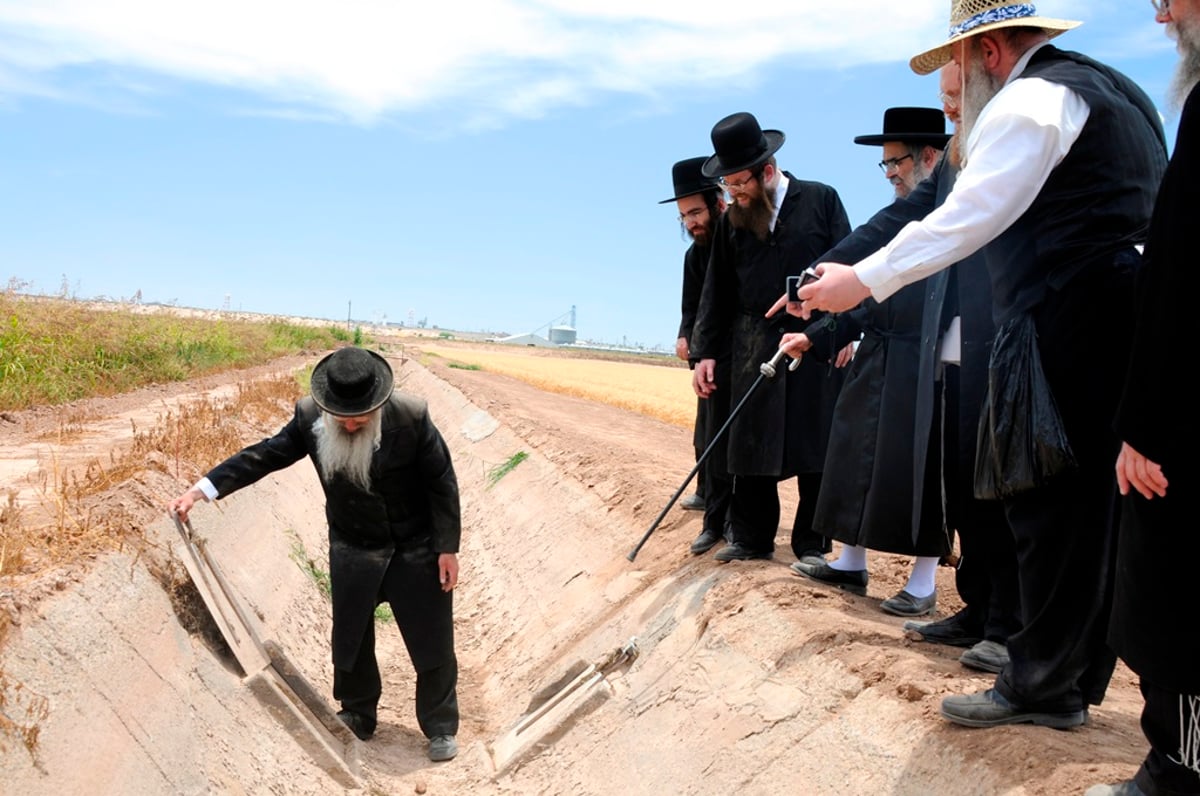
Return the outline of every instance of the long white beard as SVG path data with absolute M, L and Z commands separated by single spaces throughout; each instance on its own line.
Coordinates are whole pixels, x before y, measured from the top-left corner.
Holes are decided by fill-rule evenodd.
M 327 480 L 332 480 L 334 475 L 340 473 L 353 483 L 368 492 L 371 486 L 370 469 L 374 453 L 379 447 L 381 439 L 381 411 L 373 412 L 367 425 L 352 433 L 347 432 L 331 415 L 323 412 L 313 425 L 317 446 L 316 454 Z
M 989 73 L 983 65 L 981 60 L 976 57 L 972 46 L 966 65 L 962 68 L 963 76 L 963 88 L 962 95 L 959 155 L 964 165 L 966 161 L 966 150 L 972 129 L 985 107 L 1003 87 L 1003 82 Z
M 1170 23 L 1168 27 L 1168 34 L 1177 40 L 1181 59 L 1177 67 L 1171 83 L 1169 96 L 1172 110 L 1180 111 L 1194 87 L 1200 82 L 1200 25 L 1181 27 L 1176 23 Z

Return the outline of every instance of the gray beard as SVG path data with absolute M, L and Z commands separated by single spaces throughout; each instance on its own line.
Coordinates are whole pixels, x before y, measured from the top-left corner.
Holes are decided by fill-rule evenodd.
M 381 438 L 381 410 L 373 413 L 368 425 L 353 433 L 348 433 L 327 413 L 323 412 L 313 425 L 317 446 L 316 455 L 328 483 L 339 473 L 364 491 L 371 491 L 370 469 L 374 453 L 378 449 Z
M 760 184 L 760 194 L 752 199 L 747 207 L 737 203 L 731 204 L 726 211 L 732 226 L 736 229 L 742 229 L 750 231 L 758 240 L 766 242 L 770 234 L 770 225 L 775 212 L 771 197 L 771 193 L 765 185 Z
M 966 143 L 975 124 L 984 108 L 1001 89 L 1003 85 L 999 79 L 988 73 L 972 47 L 967 64 L 963 69 L 964 86 L 962 96 L 959 155 L 961 161 L 965 164 L 966 158 Z
M 1170 86 L 1169 99 L 1171 109 L 1179 113 L 1190 94 L 1200 80 L 1200 26 L 1184 28 L 1173 25 L 1175 35 L 1179 44 L 1181 59 L 1177 67 Z

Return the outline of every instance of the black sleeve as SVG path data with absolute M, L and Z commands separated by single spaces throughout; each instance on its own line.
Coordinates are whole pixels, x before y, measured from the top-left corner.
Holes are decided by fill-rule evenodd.
M 420 476 L 428 498 L 431 520 L 431 534 L 433 549 L 439 553 L 458 553 L 461 539 L 461 515 L 458 485 L 448 446 L 432 421 L 426 409 L 418 420 L 418 458 Z
M 710 254 L 690 345 L 692 359 L 716 359 L 728 351 L 736 298 L 734 279 L 736 255 L 732 228 L 724 214 L 715 226 Z
M 677 338 L 681 337 L 687 339 L 690 346 L 703 286 L 706 262 L 706 258 L 702 256 L 697 247 L 693 244 L 684 255 L 684 263 L 682 287 L 681 321 Z

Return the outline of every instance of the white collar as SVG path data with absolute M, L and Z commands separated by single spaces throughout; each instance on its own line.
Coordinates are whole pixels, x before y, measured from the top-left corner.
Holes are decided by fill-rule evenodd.
M 773 193 L 773 203 L 774 209 L 769 228 L 773 233 L 782 204 L 787 192 L 789 181 L 786 175 L 782 170 L 778 170 L 779 179 Z

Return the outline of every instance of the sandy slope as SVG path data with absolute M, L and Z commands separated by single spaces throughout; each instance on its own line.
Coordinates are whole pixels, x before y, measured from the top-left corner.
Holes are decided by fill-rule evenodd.
M 411 710 L 412 675 L 396 631 L 379 628 L 385 684 L 379 733 L 357 749 L 363 793 L 535 793 L 1064 794 L 1132 772 L 1142 754 L 1136 686 L 1124 667 L 1088 727 L 1068 732 L 1029 728 L 971 731 L 949 726 L 936 716 L 942 695 L 987 687 L 989 679 L 959 667 L 952 650 L 911 643 L 876 604 L 902 586 L 906 561 L 876 555 L 868 598 L 855 598 L 794 577 L 785 541 L 775 561 L 724 565 L 686 554 L 686 544 L 699 528 L 698 515 L 674 510 L 633 564 L 625 556 L 691 467 L 690 435 L 681 429 L 595 403 L 554 396 L 485 372 L 425 368 L 396 360 L 404 388 L 425 397 L 452 450 L 462 487 L 465 528 L 462 584 L 456 596 L 463 724 L 460 757 L 449 764 L 429 764 Z M 251 695 L 228 651 L 197 632 L 185 594 L 172 600 L 159 573 L 171 567 L 174 528 L 151 507 L 183 486 L 167 474 L 151 473 L 125 493 L 143 506 L 151 549 L 108 555 L 85 570 L 30 583 L 0 584 L 0 604 L 18 620 L 0 662 L 11 684 L 1 705 L 11 717 L 37 696 L 48 700 L 35 755 L 10 741 L 0 753 L 0 793 L 332 793 L 343 792 Z M 321 693 L 329 694 L 328 607 L 292 559 L 299 547 L 318 560 L 324 549 L 318 484 L 303 464 L 192 516 L 269 637 L 278 640 Z M 539 690 L 579 662 L 598 662 L 635 636 L 641 654 L 632 664 L 615 670 L 574 713 L 534 726 L 510 760 L 503 742 Z M 0 427 L 0 446 L 9 460 L 46 454 L 28 418 Z M 486 472 L 520 450 L 530 457 L 490 489 Z M 955 606 L 949 571 L 940 572 L 944 605 Z

